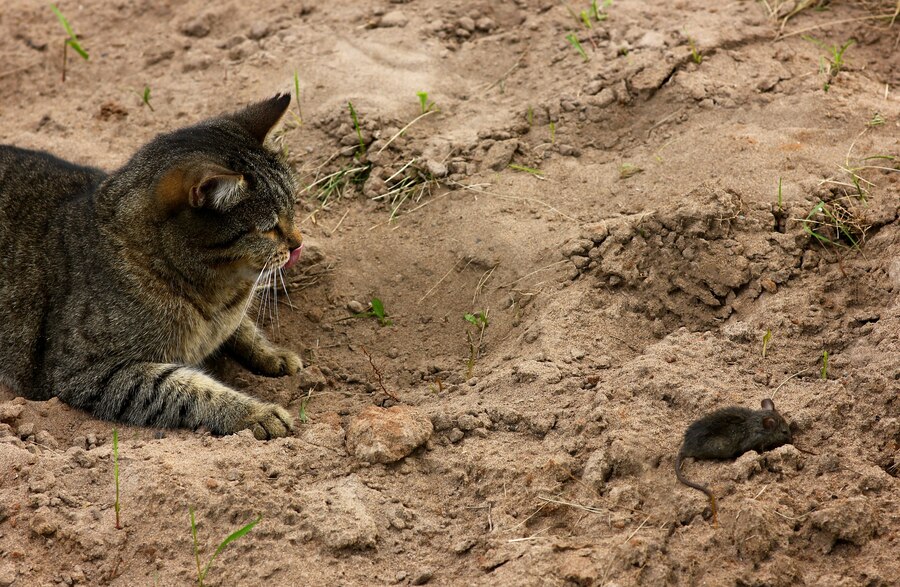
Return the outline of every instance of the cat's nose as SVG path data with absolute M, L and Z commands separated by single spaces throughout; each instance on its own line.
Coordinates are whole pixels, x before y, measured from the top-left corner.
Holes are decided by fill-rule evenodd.
M 302 243 L 301 245 L 291 250 L 288 260 L 282 268 L 287 269 L 294 265 L 300 257 L 303 247 Z
M 292 251 L 302 246 L 303 237 L 299 230 L 294 228 L 287 233 L 287 242 L 288 246 Z

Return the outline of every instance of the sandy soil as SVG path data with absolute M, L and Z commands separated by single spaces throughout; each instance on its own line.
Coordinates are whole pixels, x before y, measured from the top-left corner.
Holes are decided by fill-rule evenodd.
M 551 0 L 343 2 L 64 1 L 59 4 L 92 57 L 86 62 L 70 53 L 65 84 L 61 80 L 62 28 L 43 1 L 7 0 L 0 11 L 0 141 L 49 151 L 80 162 L 113 169 L 152 135 L 241 105 L 302 82 L 302 124 L 291 114 L 276 135 L 307 187 L 297 211 L 309 244 L 303 265 L 290 277 L 290 302 L 257 310 L 274 338 L 302 352 L 311 367 L 293 377 L 270 381 L 228 364 L 212 366 L 231 384 L 299 412 L 305 397 L 308 419 L 291 438 L 261 443 L 244 433 L 229 437 L 118 426 L 123 530 L 115 529 L 112 426 L 56 402 L 28 402 L 0 391 L 0 585 L 185 585 L 197 580 L 188 507 L 195 508 L 202 559 L 209 559 L 222 537 L 262 514 L 261 523 L 217 557 L 205 584 L 668 585 L 898 585 L 900 536 L 900 233 L 898 197 L 900 26 L 870 17 L 895 11 L 893 2 L 832 2 L 823 10 L 806 9 L 782 21 L 801 2 L 615 1 L 589 31 L 565 7 Z M 711 485 L 720 498 L 718 528 L 713 527 L 703 494 L 676 483 L 672 466 L 685 426 L 710 410 L 731 404 L 755 407 L 770 396 L 796 429 L 795 445 L 726 462 L 687 463 L 689 476 Z M 388 391 L 430 421 L 434 431 L 424 445 L 399 462 L 371 465 L 349 449 L 344 437 L 364 408 L 397 404 L 382 389 L 365 353 L 370 353 Z M 375 297 L 382 299 L 392 324 L 348 316 Z M 829 74 L 828 47 L 854 38 L 840 72 Z M 437 108 L 388 145 L 389 139 L 421 113 L 417 93 L 425 90 Z M 368 155 L 358 162 L 348 100 L 358 111 Z M 463 316 L 487 311 L 483 333 Z M 327 192 L 329 175 L 344 170 L 344 182 Z M 578 35 L 586 61 L 565 38 Z M 153 110 L 141 103 L 149 85 Z

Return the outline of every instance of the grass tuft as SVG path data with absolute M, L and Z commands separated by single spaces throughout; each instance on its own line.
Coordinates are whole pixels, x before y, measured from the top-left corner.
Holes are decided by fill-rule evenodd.
M 570 33 L 565 37 L 573 48 L 577 51 L 585 62 L 591 61 L 589 57 L 586 53 L 579 40 L 574 33 Z
M 355 131 L 357 135 L 359 143 L 358 155 L 360 157 L 364 156 L 366 152 L 366 148 L 364 140 L 362 134 L 356 110 L 355 109 L 351 102 L 348 102 L 348 106 L 350 111 L 351 118 L 354 126 Z

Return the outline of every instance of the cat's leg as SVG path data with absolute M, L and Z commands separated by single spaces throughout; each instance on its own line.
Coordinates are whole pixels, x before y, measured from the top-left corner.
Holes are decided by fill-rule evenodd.
M 104 419 L 139 425 L 166 428 L 195 428 L 202 426 L 217 434 L 230 434 L 249 428 L 256 438 L 262 440 L 286 436 L 292 431 L 293 420 L 286 410 L 275 404 L 265 403 L 233 390 L 197 369 L 181 365 L 160 363 L 133 363 L 81 374 L 76 381 L 70 380 L 59 395 L 60 399 L 73 406 L 83 408 Z M 93 382 L 85 385 L 86 379 Z
M 294 374 L 303 367 L 302 361 L 298 355 L 292 351 L 272 344 L 248 317 L 244 317 L 235 333 L 226 341 L 225 348 L 235 359 L 252 372 L 271 377 L 276 377 Z

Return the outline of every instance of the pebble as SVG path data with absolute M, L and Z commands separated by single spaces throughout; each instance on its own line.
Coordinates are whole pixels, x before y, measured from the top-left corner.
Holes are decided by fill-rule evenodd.
M 351 312 L 355 314 L 362 313 L 366 311 L 366 307 L 360 302 L 355 300 L 351 300 L 347 305 L 347 309 Z
M 469 33 L 474 32 L 476 25 L 475 21 L 471 18 L 467 16 L 462 16 L 458 21 L 458 26 L 462 29 Z
M 405 27 L 409 19 L 402 11 L 397 10 L 391 11 L 382 16 L 377 26 L 384 28 L 397 27 Z

